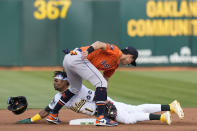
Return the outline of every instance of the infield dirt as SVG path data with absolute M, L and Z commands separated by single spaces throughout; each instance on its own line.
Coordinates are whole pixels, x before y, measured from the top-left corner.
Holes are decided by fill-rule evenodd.
M 24 113 L 20 115 L 15 115 L 11 112 L 7 110 L 0 110 L 0 117 L 1 115 L 0 123 L 0 131 L 80 131 L 98 131 L 102 130 L 103 131 L 165 131 L 197 131 L 197 108 L 184 108 L 185 117 L 184 120 L 179 120 L 177 116 L 174 113 L 172 116 L 172 121 L 173 119 L 172 125 L 161 124 L 160 121 L 153 121 L 139 122 L 136 124 L 132 124 L 128 125 L 120 124 L 116 127 L 106 127 L 86 126 L 69 126 L 68 124 L 69 120 L 73 119 L 82 118 L 88 118 L 88 116 L 82 114 L 78 114 L 69 110 L 65 109 L 60 110 L 59 118 L 63 121 L 62 124 L 58 125 L 52 125 L 47 123 L 45 119 L 33 124 L 16 124 L 16 121 L 23 119 L 28 118 L 34 115 L 40 111 L 39 109 L 29 109 Z

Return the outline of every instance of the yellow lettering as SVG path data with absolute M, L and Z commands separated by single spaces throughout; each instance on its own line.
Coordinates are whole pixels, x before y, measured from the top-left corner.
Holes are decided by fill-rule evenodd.
M 148 36 L 153 36 L 154 32 L 153 25 L 151 20 L 146 20 L 146 24 L 145 22 L 146 26 L 145 25 L 146 30 L 145 28 L 146 33 L 144 33 Z
M 160 30 L 160 36 L 167 36 L 169 34 L 168 30 L 169 24 L 168 20 L 158 20 L 158 27 Z
M 66 18 L 67 13 L 69 8 L 71 4 L 71 0 L 36 0 L 34 3 L 34 7 L 38 8 L 37 9 L 34 13 L 34 17 L 37 19 L 42 20 L 47 18 L 51 20 L 54 20 L 60 17 L 61 18 Z
M 197 36 L 197 20 L 193 20 L 192 22 L 193 30 L 193 35 L 196 36 Z
M 169 24 L 170 22 L 169 27 L 169 29 L 170 33 L 169 31 L 170 35 L 171 36 L 175 37 L 177 35 L 177 31 L 173 20 L 169 20 Z
M 153 37 L 154 36 L 158 36 L 159 32 L 158 34 L 159 31 L 157 21 L 159 20 L 153 20 L 153 24 L 152 27 L 154 31 Z
M 172 9 L 171 16 L 174 17 L 179 17 L 178 8 L 178 2 L 176 1 L 172 1 L 171 3 Z
M 156 5 L 155 1 L 151 0 L 149 0 L 146 5 L 146 12 L 147 16 L 153 18 L 151 17 L 155 17 L 156 13 L 155 15 L 156 9 Z
M 180 13 L 179 11 L 180 16 L 189 16 L 188 10 L 187 1 L 186 0 L 182 0 L 180 6 Z
M 164 12 L 163 4 L 164 3 L 160 0 L 157 2 L 157 9 L 156 13 L 157 15 L 155 16 L 159 17 L 162 17 Z
M 42 0 L 37 0 L 36 2 L 35 0 L 34 6 L 38 8 L 38 10 L 34 12 L 34 16 L 35 18 L 40 20 L 45 19 L 47 15 L 46 8 L 46 2 Z
M 172 13 L 172 4 L 171 3 L 173 2 L 169 1 L 165 1 L 164 4 L 164 12 L 165 12 L 163 16 L 164 17 L 171 16 L 172 15 L 171 11 Z
M 179 25 L 179 29 L 180 35 L 185 35 L 186 36 L 191 34 L 190 27 L 189 29 L 189 24 L 188 20 L 178 20 L 177 23 Z
M 185 19 L 158 19 L 152 20 L 148 19 L 146 20 L 142 19 L 136 20 L 132 19 L 128 21 L 127 28 L 128 35 L 131 37 L 135 37 L 137 36 L 141 37 L 146 36 L 173 36 L 171 37 L 180 36 L 191 36 L 189 35 L 197 36 L 197 19 L 191 19 L 193 20 Z
M 52 20 L 57 19 L 59 15 L 59 9 L 57 7 L 57 2 L 55 1 L 49 1 L 47 5 L 47 8 L 48 18 Z
M 62 18 L 66 18 L 68 10 L 71 5 L 71 0 L 65 0 L 63 1 L 59 1 L 59 4 L 63 6 L 61 11 L 60 16 Z
M 141 37 L 145 35 L 145 26 L 144 21 L 145 20 L 141 19 L 137 21 L 137 27 L 136 27 L 138 35 Z
M 128 35 L 132 37 L 136 36 L 137 32 L 136 31 L 136 22 L 137 24 L 136 20 L 131 19 L 131 20 L 128 21 L 127 28 Z
M 197 17 L 197 1 L 193 2 L 190 1 L 189 3 L 189 7 L 191 15 L 192 16 Z

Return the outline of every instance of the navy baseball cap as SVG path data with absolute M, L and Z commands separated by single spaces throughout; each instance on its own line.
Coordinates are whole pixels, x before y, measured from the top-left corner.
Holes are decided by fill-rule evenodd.
M 126 47 L 120 50 L 125 54 L 129 54 L 133 55 L 134 61 L 130 63 L 131 65 L 136 66 L 136 60 L 138 56 L 138 51 L 133 47 L 130 46 Z

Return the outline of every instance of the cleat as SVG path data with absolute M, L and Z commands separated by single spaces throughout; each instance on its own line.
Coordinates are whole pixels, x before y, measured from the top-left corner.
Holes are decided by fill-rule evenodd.
M 58 114 L 52 114 L 50 113 L 47 117 L 47 119 L 46 119 L 49 123 L 54 124 L 60 124 L 61 122 L 58 117 Z
M 171 119 L 171 115 L 169 111 L 166 112 L 162 114 L 161 113 L 161 118 L 160 119 L 162 123 L 167 123 L 165 124 L 171 125 L 172 121 Z
M 170 105 L 170 109 L 171 113 L 176 113 L 180 119 L 184 119 L 184 114 L 183 110 L 180 105 L 180 103 L 176 100 L 175 100 L 170 104 L 168 105 Z
M 118 123 L 114 121 L 104 117 L 105 116 L 101 115 L 100 116 L 96 118 L 96 126 L 117 126 L 118 124 Z

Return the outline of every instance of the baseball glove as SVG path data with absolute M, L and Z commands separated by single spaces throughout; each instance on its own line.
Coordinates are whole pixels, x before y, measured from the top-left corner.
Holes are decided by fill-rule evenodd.
M 9 97 L 8 100 L 9 107 L 8 105 L 8 110 L 12 111 L 13 113 L 17 115 L 21 114 L 27 109 L 28 103 L 25 96 L 19 96 L 15 97 Z
M 117 109 L 113 103 L 114 102 L 108 101 L 106 105 L 106 114 L 109 119 L 115 120 L 115 119 L 117 115 Z

